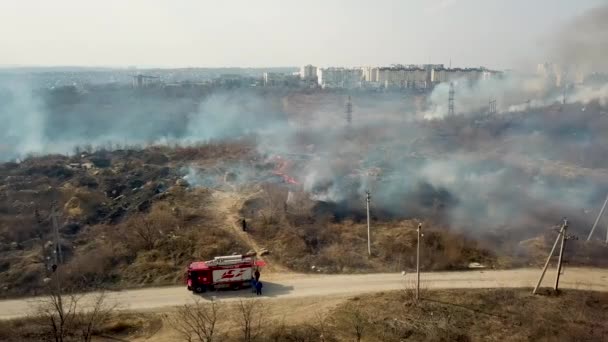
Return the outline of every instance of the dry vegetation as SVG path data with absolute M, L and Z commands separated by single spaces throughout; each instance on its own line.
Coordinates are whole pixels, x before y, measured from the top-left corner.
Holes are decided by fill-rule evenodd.
M 71 326 L 68 334 L 66 334 L 60 339 L 55 340 L 55 335 L 52 331 L 48 330 L 48 326 L 41 323 L 38 318 L 29 318 L 4 321 L 0 321 L 0 340 L 8 342 L 41 341 L 96 341 L 100 340 L 115 341 L 119 341 L 134 338 L 145 338 L 154 335 L 162 326 L 162 319 L 157 314 L 129 313 L 120 313 L 111 316 L 101 324 L 97 325 L 90 330 L 86 330 L 86 325 L 81 325 Z M 89 334 L 81 335 L 83 328 Z
M 240 208 L 218 208 L 210 188 L 189 186 L 182 178 L 186 167 L 194 165 L 205 180 L 209 179 L 213 186 L 241 195 L 242 185 L 260 184 L 259 196 L 248 200 L 240 210 L 240 216 L 247 219 L 250 235 L 257 244 L 271 252 L 271 259 L 295 271 L 338 273 L 409 270 L 414 266 L 416 218 L 402 219 L 379 213 L 372 220 L 372 258 L 366 255 L 366 228 L 364 216 L 359 212 L 344 215 L 329 203 L 310 200 L 305 194 L 294 189 L 288 197 L 288 186 L 280 182 L 272 172 L 274 165 L 255 151 L 255 141 L 210 142 L 199 146 L 109 147 L 112 151 L 102 149 L 95 151 L 89 146 L 81 147 L 73 157 L 54 155 L 28 158 L 19 163 L 0 163 L 0 297 L 39 294 L 44 288 L 44 280 L 49 276 L 53 249 L 51 207 L 56 202 L 59 216 L 60 247 L 65 259 L 66 283 L 81 289 L 129 287 L 180 283 L 184 268 L 191 261 L 211 258 L 215 256 L 250 251 L 249 241 L 228 228 L 239 218 L 226 211 Z M 464 269 L 474 261 L 489 267 L 511 267 L 540 263 L 554 238 L 554 232 L 530 233 L 539 226 L 537 222 L 515 227 L 506 227 L 477 240 L 449 228 L 437 211 L 420 211 L 425 233 L 423 241 L 424 261 L 423 270 Z M 584 244 L 580 241 L 569 243 L 567 262 L 573 264 L 605 264 L 606 246 Z M 414 207 L 429 198 L 408 198 Z M 434 124 L 459 129 L 458 122 Z M 512 236 L 536 236 L 521 243 Z M 235 178 L 234 185 L 224 180 Z
M 283 306 L 295 303 L 282 301 L 263 303 L 253 299 L 236 302 L 196 302 L 160 317 L 152 314 L 115 314 L 91 330 L 93 338 L 123 339 L 148 338 L 152 340 L 199 341 L 256 341 L 260 342 L 281 341 L 388 341 L 604 341 L 608 335 L 608 328 L 605 323 L 608 318 L 608 294 L 604 293 L 574 290 L 562 291 L 559 296 L 548 292 L 534 297 L 528 289 L 444 290 L 423 292 L 420 301 L 413 298 L 411 288 L 402 290 L 361 296 L 347 299 L 328 311 L 311 312 L 305 316 L 290 317 L 291 310 Z M 52 338 L 52 331 L 41 329 L 37 320 L 24 319 L 0 322 L 0 339 L 8 341 L 37 341 Z M 80 336 L 73 336 L 75 340 L 83 341 Z
M 148 284 L 174 284 L 181 281 L 185 266 L 194 259 L 206 259 L 217 255 L 247 252 L 248 248 L 230 235 L 224 228 L 225 219 L 210 208 L 211 194 L 209 190 L 189 188 L 181 182 L 180 164 L 194 157 L 200 163 L 217 159 L 220 154 L 226 158 L 241 159 L 251 151 L 246 143 L 209 144 L 199 147 L 154 147 L 141 150 L 127 150 L 86 152 L 74 157 L 56 156 L 32 157 L 20 163 L 7 163 L 0 165 L 0 296 L 40 293 L 44 288 L 44 279 L 50 276 L 53 249 L 51 211 L 52 203 L 56 203 L 59 215 L 60 245 L 65 261 L 66 283 L 81 289 L 138 286 Z
M 376 271 L 399 271 L 413 268 L 415 264 L 416 232 L 418 221 L 414 220 L 392 221 L 373 221 L 372 257 L 367 257 L 367 230 L 365 220 L 359 221 L 351 219 L 336 219 L 330 211 L 320 212 L 311 201 L 293 194 L 294 199 L 289 205 L 284 205 L 286 194 L 279 186 L 266 185 L 260 197 L 247 202 L 240 213 L 250 220 L 250 231 L 258 241 L 262 241 L 278 261 L 291 268 L 300 271 L 311 271 L 311 267 L 320 272 L 345 273 Z M 464 236 L 435 226 L 430 221 L 425 223 L 423 246 L 426 256 L 422 267 L 427 270 L 466 269 L 471 262 L 478 262 L 492 267 L 496 258 L 491 252 L 477 245 L 475 241 Z
M 534 296 L 527 290 L 493 289 L 469 291 L 457 290 L 428 292 L 421 301 L 413 301 L 407 291 L 371 295 L 353 299 L 336 310 L 333 314 L 336 320 L 335 328 L 341 340 L 355 339 L 357 330 L 362 330 L 363 341 L 401 341 L 405 340 L 420 341 L 603 341 L 608 335 L 608 329 L 605 322 L 608 317 L 608 294 L 580 291 L 563 291 L 560 296 L 550 295 Z
M 96 295 L 86 299 L 83 295 L 67 291 L 59 286 L 58 278 L 61 273 L 58 269 L 49 283 L 48 294 L 31 303 L 30 308 L 32 312 L 25 318 L 4 321 L 0 321 L 0 341 L 49 341 L 62 342 L 77 341 L 88 342 L 107 337 L 116 338 L 128 335 L 149 335 L 160 327 L 160 321 L 156 316 L 148 314 L 136 316 L 129 314 L 116 312 L 116 305 L 107 303 L 105 292 L 100 292 Z
M 51 207 L 56 202 L 59 216 L 60 245 L 65 261 L 65 283 L 78 289 L 113 288 L 180 283 L 184 268 L 192 260 L 208 259 L 214 256 L 248 251 L 251 247 L 227 228 L 226 208 L 215 208 L 211 189 L 190 187 L 181 180 L 183 174 L 182 167 L 194 164 L 205 172 L 221 177 L 230 169 L 221 165 L 247 160 L 254 164 L 260 175 L 270 174 L 271 167 L 253 152 L 251 142 L 211 143 L 195 147 L 156 147 L 93 151 L 90 147 L 81 148 L 78 155 L 71 157 L 53 155 L 29 158 L 19 163 L 3 163 L 0 168 L 0 297 L 43 293 L 45 278 L 49 277 L 53 250 Z M 374 221 L 374 258 L 364 257 L 365 229 L 362 221 L 336 220 L 330 211 L 318 209 L 319 204 L 298 194 L 286 206 L 285 201 L 286 189 L 276 184 L 262 185 L 262 197 L 249 202 L 242 208 L 242 216 L 249 220 L 253 238 L 272 253 L 273 259 L 295 270 L 310 271 L 313 265 L 319 270 L 327 272 L 360 272 L 372 270 L 401 270 L 413 266 L 413 221 Z M 464 268 L 470 261 L 491 262 L 491 255 L 464 237 L 446 232 L 429 230 L 425 242 L 433 253 L 424 266 L 428 269 Z

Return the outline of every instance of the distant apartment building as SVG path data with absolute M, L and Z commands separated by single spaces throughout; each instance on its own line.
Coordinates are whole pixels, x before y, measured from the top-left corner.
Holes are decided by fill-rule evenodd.
M 579 84 L 583 83 L 587 75 L 583 72 L 581 68 L 574 66 L 569 67 L 554 63 L 546 62 L 537 65 L 537 74 L 544 79 L 548 86 L 561 87 L 571 84 Z
M 537 73 L 540 77 L 544 79 L 547 84 L 553 86 L 558 86 L 562 83 L 563 73 L 560 66 L 554 63 L 545 62 L 537 65 Z
M 299 75 L 302 80 L 305 81 L 316 81 L 317 79 L 317 68 L 314 66 L 310 65 L 306 65 L 306 66 L 301 67 Z
M 310 75 L 316 68 L 317 83 L 323 88 L 352 88 L 359 87 L 393 89 L 428 89 L 439 83 L 458 81 L 467 81 L 471 83 L 496 77 L 501 73 L 481 67 L 477 68 L 447 68 L 442 64 L 402 65 L 398 64 L 387 67 L 368 66 L 359 68 L 344 68 L 338 67 L 318 68 L 308 65 L 301 68 L 300 73 L 300 79 L 310 79 Z
M 364 82 L 369 86 L 387 88 L 405 88 L 424 89 L 432 86 L 431 78 L 433 69 L 439 69 L 444 67 L 443 64 L 403 65 L 398 64 L 387 67 L 363 67 L 363 74 Z
M 331 67 L 327 68 L 317 68 L 317 80 L 319 85 L 323 88 L 353 88 L 361 86 L 363 73 L 361 68 L 352 68 Z
M 435 84 L 439 83 L 443 83 L 457 81 L 468 81 L 469 83 L 473 83 L 477 81 L 490 79 L 496 77 L 501 73 L 481 67 L 479 68 L 444 68 L 432 69 L 431 74 L 431 82 Z
M 430 74 L 428 70 L 418 66 L 406 66 L 396 65 L 398 66 L 384 67 L 366 67 L 362 68 L 363 81 L 368 85 L 373 87 L 394 88 L 411 88 L 422 89 L 427 88 L 430 84 Z
M 263 72 L 263 82 L 264 86 L 270 87 L 277 86 L 297 86 L 299 83 L 299 74 L 291 75 L 293 74 L 288 74 L 272 72 Z

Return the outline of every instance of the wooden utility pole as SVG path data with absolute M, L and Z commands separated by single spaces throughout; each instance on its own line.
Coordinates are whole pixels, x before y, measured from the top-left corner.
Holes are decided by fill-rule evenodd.
M 606 206 L 608 203 L 608 194 L 598 215 L 590 232 L 588 236 L 587 241 L 590 241 L 591 238 L 606 208 Z M 607 231 L 607 241 L 606 241 L 608 244 L 608 228 Z
M 563 254 L 565 249 L 565 245 L 567 240 L 578 240 L 577 236 L 567 234 L 567 229 L 568 227 L 566 226 L 562 235 L 562 239 L 557 269 L 557 274 L 554 288 L 556 292 L 558 291 L 559 281 L 562 270 Z
M 534 289 L 532 293 L 536 294 L 541 284 L 547 269 L 552 256 L 553 256 L 555 250 L 560 239 L 564 234 L 565 236 L 565 231 L 567 228 L 568 223 L 567 219 L 564 219 L 564 221 L 559 231 L 559 233 L 556 239 L 549 255 L 544 266 L 540 277 L 537 284 Z
M 366 190 L 366 199 L 367 219 L 367 241 L 368 255 L 371 256 L 371 248 L 370 219 L 370 192 Z
M 54 238 L 55 254 L 54 252 L 55 257 L 54 262 L 55 260 L 55 265 L 59 266 L 59 263 L 63 263 L 62 251 L 61 249 L 59 235 L 59 230 L 57 220 L 56 204 L 54 203 L 53 202 L 51 215 L 53 230 Z
M 556 291 L 558 291 L 558 288 L 561 270 L 562 266 L 562 262 L 563 254 L 565 246 L 566 238 L 567 227 L 566 225 L 563 229 L 563 233 L 561 233 L 561 243 L 560 250 L 558 258 L 557 272 L 556 277 L 554 289 Z
M 421 236 L 422 224 L 420 223 L 418 224 L 417 233 L 417 247 L 416 268 L 417 279 L 416 284 L 416 300 L 420 299 L 419 298 L 420 278 L 420 242 Z
M 54 274 L 55 283 L 56 287 L 56 291 L 58 309 L 61 316 L 64 314 L 63 310 L 62 297 L 61 270 L 60 264 L 63 263 L 63 259 L 62 254 L 59 236 L 59 230 L 57 220 L 56 202 L 52 203 L 51 217 L 53 229 L 54 241 L 54 263 L 52 267 Z

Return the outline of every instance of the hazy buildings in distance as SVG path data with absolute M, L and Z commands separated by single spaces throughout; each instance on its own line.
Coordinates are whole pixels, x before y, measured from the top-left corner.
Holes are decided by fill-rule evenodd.
M 445 68 L 443 64 L 425 64 L 423 65 L 393 65 L 386 67 L 369 67 L 347 68 L 337 67 L 319 68 L 309 65 L 302 68 L 300 74 L 303 80 L 305 75 L 310 80 L 310 71 L 316 69 L 318 85 L 323 88 L 357 88 L 355 87 L 394 89 L 427 89 L 439 83 L 458 81 L 473 82 L 499 76 L 500 72 L 487 69 L 483 67 L 477 68 Z

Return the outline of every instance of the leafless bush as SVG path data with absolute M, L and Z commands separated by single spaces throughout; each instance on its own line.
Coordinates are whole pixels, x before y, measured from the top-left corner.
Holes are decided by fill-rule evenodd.
M 264 207 L 261 212 L 261 214 L 266 224 L 270 224 L 279 222 L 284 216 L 286 208 L 286 197 L 284 189 L 274 185 L 270 184 L 266 184 L 262 186 L 264 197 Z
M 417 299 L 416 292 L 416 279 L 409 279 L 404 281 L 402 290 L 401 291 L 401 295 L 402 299 L 406 302 L 412 303 L 416 303 L 424 297 L 424 295 L 427 291 L 427 287 L 424 282 L 421 282 L 418 293 L 419 294 Z
M 139 214 L 132 216 L 125 224 L 125 228 L 132 244 L 134 248 L 149 250 L 155 249 L 168 231 L 176 228 L 180 222 L 173 214 L 169 208 L 165 205 L 155 205 L 147 215 Z
M 158 224 L 142 214 L 138 214 L 130 218 L 126 223 L 131 243 L 135 247 L 139 247 L 146 250 L 153 250 L 162 237 L 159 225 Z
M 292 223 L 296 225 L 309 221 L 313 221 L 314 219 L 312 210 L 313 210 L 316 201 L 311 200 L 308 193 L 304 192 L 293 192 L 287 196 L 287 200 L 288 210 Z
M 74 255 L 70 261 L 65 267 L 65 281 L 74 287 L 85 288 L 99 285 L 111 279 L 113 273 L 113 269 L 119 261 L 120 256 L 115 253 L 116 248 L 106 243 L 100 243 L 95 245 L 89 250 Z
M 65 296 L 57 292 L 53 292 L 39 304 L 37 315 L 39 325 L 45 330 L 49 340 L 53 340 L 57 342 L 69 341 L 75 339 L 77 327 L 77 311 L 79 297 L 75 296 Z
M 94 333 L 98 328 L 107 322 L 111 317 L 115 308 L 113 305 L 109 305 L 106 301 L 106 296 L 105 292 L 100 292 L 93 300 L 90 310 L 79 312 L 76 316 L 76 322 L 82 341 L 87 342 L 91 341 Z
M 354 303 L 348 306 L 347 306 L 344 313 L 345 315 L 344 319 L 350 332 L 354 337 L 357 342 L 360 342 L 366 330 L 366 326 L 368 322 L 368 318 L 366 314 L 358 303 Z
M 244 342 L 251 342 L 257 340 L 261 333 L 262 322 L 264 309 L 262 303 L 258 300 L 240 300 L 236 307 L 236 322 L 239 326 L 242 333 L 242 338 Z
M 171 326 L 182 336 L 183 340 L 190 342 L 198 341 L 203 342 L 212 342 L 216 340 L 220 340 L 217 326 L 219 315 L 222 310 L 220 305 L 217 301 L 213 300 L 209 304 L 203 303 L 197 298 L 192 305 L 185 305 L 179 308 L 175 317 L 170 322 Z
M 336 242 L 321 250 L 319 254 L 319 265 L 325 265 L 338 271 L 342 272 L 346 272 L 370 267 L 368 259 L 355 249 L 350 246 Z
M 48 340 L 59 342 L 79 340 L 85 342 L 90 342 L 96 330 L 108 321 L 114 310 L 114 306 L 108 305 L 106 301 L 106 294 L 103 292 L 93 297 L 89 304 L 83 296 L 72 294 L 62 294 L 60 289 L 51 291 L 49 295 L 41 301 L 37 308 L 36 317 L 37 324 L 42 328 Z
M 286 325 L 284 319 L 276 322 L 272 322 L 270 332 L 264 339 L 266 341 L 282 342 L 283 341 L 306 342 L 332 342 L 337 340 L 329 327 L 326 316 L 318 311 L 311 322 L 294 325 Z
M 320 312 L 315 313 L 315 323 L 313 326 L 319 341 L 324 342 L 336 340 L 333 336 L 330 331 L 326 316 Z
M 346 335 L 358 342 L 363 338 L 369 327 L 370 315 L 363 306 L 359 297 L 353 297 L 348 303 L 341 305 L 340 310 L 334 312 L 332 319 L 334 330 Z

